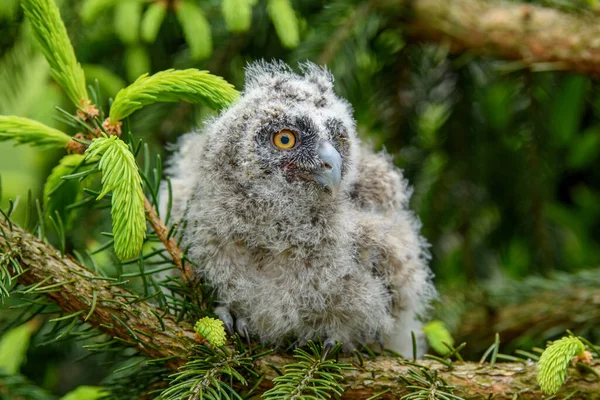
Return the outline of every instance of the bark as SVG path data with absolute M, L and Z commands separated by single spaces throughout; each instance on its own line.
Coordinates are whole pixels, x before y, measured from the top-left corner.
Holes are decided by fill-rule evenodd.
M 581 333 L 587 337 L 594 326 L 600 325 L 600 292 L 594 281 L 588 282 L 580 279 L 572 281 L 558 279 L 555 281 L 548 279 L 545 285 L 549 288 L 531 288 L 531 294 L 517 303 L 506 304 L 502 299 L 489 298 L 482 289 L 465 290 L 465 297 L 459 301 L 464 309 L 454 333 L 455 340 L 459 343 L 467 342 L 469 353 L 481 354 L 494 340 L 495 334 L 499 332 L 504 351 L 509 352 L 519 347 L 521 339 L 526 337 L 528 341 L 535 340 L 538 346 L 543 347 L 544 342 L 564 333 L 566 329 Z M 452 313 L 450 304 L 454 301 L 449 293 L 438 311 L 439 318 L 444 319 L 444 312 Z M 508 284 L 504 293 L 511 293 L 511 288 Z M 600 274 L 597 270 L 596 275 Z
M 590 12 L 586 14 L 572 14 L 554 9 L 528 4 L 483 0 L 384 0 L 378 4 L 389 9 L 398 9 L 398 4 L 403 7 L 409 17 L 407 29 L 409 34 L 415 38 L 448 44 L 453 51 L 470 51 L 492 55 L 507 59 L 518 60 L 526 67 L 536 70 L 560 69 L 593 75 L 600 75 L 600 18 Z
M 94 278 L 90 271 L 68 256 L 62 256 L 55 248 L 17 227 L 1 221 L 0 251 L 19 255 L 18 259 L 25 272 L 18 277 L 19 284 L 28 285 L 43 282 L 39 287 L 49 299 L 56 303 L 68 314 L 84 310 L 78 317 L 105 333 L 130 345 L 142 354 L 154 359 L 171 358 L 166 364 L 174 369 L 182 365 L 195 343 L 193 330 L 189 323 L 176 321 L 146 301 L 140 300 L 130 301 L 132 294 L 112 282 Z M 432 361 L 422 360 L 418 362 L 438 372 L 440 377 L 455 387 L 454 393 L 467 399 L 483 399 L 492 396 L 496 399 L 513 399 L 516 394 L 523 399 L 540 399 L 544 396 L 539 391 L 535 382 L 536 370 L 534 363 L 499 363 L 493 366 L 467 362 L 453 364 L 452 368 Z M 345 391 L 342 397 L 347 399 L 366 398 L 385 391 L 380 398 L 396 398 L 410 391 L 397 377 L 405 375 L 409 368 L 415 368 L 394 357 L 380 356 L 351 371 L 345 372 L 342 385 Z M 600 399 L 597 377 L 600 372 L 600 363 L 596 361 L 591 366 L 596 374 L 583 374 L 572 368 L 560 394 L 569 394 L 577 391 L 573 399 Z M 256 371 L 265 375 L 260 388 L 265 390 L 272 386 L 272 380 L 277 376 L 269 365 L 282 369 L 293 360 L 289 355 L 271 354 L 256 361 Z M 156 316 L 162 314 L 162 324 Z M 347 359 L 341 361 L 352 362 L 357 359 Z

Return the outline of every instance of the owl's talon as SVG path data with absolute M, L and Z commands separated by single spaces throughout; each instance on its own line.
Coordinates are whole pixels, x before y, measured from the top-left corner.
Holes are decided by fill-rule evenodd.
M 236 331 L 237 331 L 239 335 L 243 336 L 246 340 L 246 341 L 249 347 L 250 345 L 250 337 L 249 333 L 247 320 L 243 318 L 239 318 L 236 322 Z
M 233 318 L 230 312 L 228 307 L 224 306 L 219 306 L 215 308 L 215 313 L 218 317 L 223 323 L 229 335 L 232 336 L 234 335 L 233 322 Z
M 323 346 L 323 352 L 322 361 L 326 360 L 329 353 L 335 346 L 336 344 L 336 340 L 332 338 L 329 338 L 325 340 Z

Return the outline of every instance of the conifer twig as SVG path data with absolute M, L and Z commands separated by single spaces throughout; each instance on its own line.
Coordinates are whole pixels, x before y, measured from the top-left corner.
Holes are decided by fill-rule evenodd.
M 164 359 L 167 367 L 175 369 L 183 365 L 195 344 L 193 327 L 185 321 L 176 322 L 174 317 L 161 311 L 154 305 L 107 281 L 99 279 L 69 256 L 63 256 L 53 247 L 0 217 L 0 252 L 12 250 L 20 255 L 18 261 L 25 272 L 16 277 L 21 285 L 34 285 L 44 281 L 43 287 L 37 286 L 37 290 L 61 307 L 66 314 L 74 314 L 84 310 L 76 316 L 121 342 L 134 348 L 142 354 L 153 359 Z M 518 393 L 520 399 L 542 399 L 543 395 L 535 383 L 536 367 L 535 363 L 498 363 L 493 367 L 488 364 L 454 362 L 451 369 L 432 360 L 419 360 L 420 366 L 436 371 L 438 377 L 454 388 L 454 395 L 469 399 L 493 398 L 497 400 L 510 400 Z M 360 368 L 344 372 L 344 379 L 341 385 L 344 390 L 343 399 L 364 398 L 388 391 L 379 398 L 393 399 L 414 392 L 414 388 L 408 387 L 397 377 L 406 376 L 416 368 L 413 364 L 394 357 L 380 356 L 364 363 Z M 596 376 L 571 368 L 567 380 L 558 393 L 562 397 L 577 390 L 578 398 L 596 398 L 598 385 Z M 288 355 L 269 354 L 255 361 L 254 371 L 265 376 L 257 391 L 263 392 L 273 386 L 272 382 L 278 375 L 275 371 L 284 369 L 284 365 L 297 362 Z M 600 374 L 600 361 L 594 360 L 589 367 L 595 374 Z M 353 362 L 353 358 L 340 358 L 340 362 Z M 92 293 L 96 293 L 97 303 L 92 302 Z M 133 296 L 136 300 L 127 302 Z
M 517 61 L 524 68 L 535 70 L 569 70 L 585 74 L 600 75 L 600 27 L 597 16 L 590 11 L 575 14 L 551 8 L 518 2 L 480 0 L 373 0 L 373 4 L 395 13 L 404 6 L 404 16 L 408 17 L 407 33 L 415 39 L 445 43 L 455 52 L 470 51 L 487 54 Z
M 150 201 L 146 197 L 144 200 L 144 205 L 150 224 L 172 258 L 175 264 L 182 274 L 186 282 L 190 283 L 194 281 L 194 272 L 190 266 L 183 261 L 183 252 L 179 247 L 174 237 L 169 237 L 169 231 L 164 222 L 160 219 Z

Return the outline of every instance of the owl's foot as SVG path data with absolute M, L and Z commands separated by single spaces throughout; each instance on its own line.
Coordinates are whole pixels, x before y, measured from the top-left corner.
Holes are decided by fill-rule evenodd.
M 248 323 L 246 319 L 244 318 L 238 318 L 236 321 L 236 330 L 240 336 L 244 337 L 245 338 L 248 345 L 249 347 L 250 345 L 250 338 L 248 328 Z
M 218 317 L 223 323 L 226 329 L 230 336 L 234 336 L 234 328 L 233 330 L 234 323 L 233 318 L 228 307 L 226 306 L 219 306 L 214 309 L 215 313 Z
M 323 352 L 322 361 L 326 360 L 329 353 L 335 346 L 336 344 L 336 340 L 332 338 L 329 338 L 324 341 L 323 348 Z

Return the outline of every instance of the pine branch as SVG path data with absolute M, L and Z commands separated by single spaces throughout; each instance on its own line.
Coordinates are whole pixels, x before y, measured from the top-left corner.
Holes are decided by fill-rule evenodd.
M 53 148 L 64 148 L 71 141 L 71 137 L 60 131 L 33 120 L 15 116 L 0 116 L 0 142 L 9 140 L 13 140 L 19 144 L 28 144 L 41 150 Z
M 66 314 L 79 313 L 76 318 L 85 319 L 87 323 L 125 344 L 133 347 L 142 354 L 154 359 L 166 359 L 166 366 L 175 369 L 183 364 L 195 344 L 192 326 L 185 322 L 176 322 L 173 317 L 160 311 L 157 307 L 121 288 L 120 283 L 93 276 L 91 272 L 69 257 L 63 257 L 56 249 L 21 229 L 2 220 L 0 224 L 0 250 L 18 254 L 18 261 L 25 272 L 15 278 L 23 285 L 39 284 L 35 290 L 60 306 Z M 531 362 L 486 364 L 454 362 L 450 367 L 431 360 L 421 361 L 419 367 L 395 357 L 381 356 L 368 361 L 355 370 L 344 372 L 344 379 L 340 386 L 345 390 L 341 398 L 364 398 L 385 392 L 380 398 L 397 398 L 402 395 L 452 386 L 455 395 L 470 399 L 488 398 L 492 396 L 496 399 L 512 399 L 516 393 L 522 399 L 542 399 L 543 395 L 535 384 L 536 366 Z M 598 381 L 595 376 L 570 368 L 565 384 L 557 394 L 564 396 L 577 391 L 577 398 L 594 398 L 597 394 Z M 283 370 L 285 365 L 295 362 L 290 356 L 270 354 L 255 361 L 254 371 L 265 376 L 257 391 L 265 391 L 273 386 L 273 381 L 278 375 L 275 370 Z M 596 374 L 600 374 L 600 361 L 594 361 L 589 368 Z M 398 377 L 416 380 L 421 384 L 407 386 Z M 426 378 L 417 379 L 416 375 L 425 373 L 433 379 L 428 387 Z M 356 359 L 341 359 L 342 362 L 352 362 Z
M 110 110 L 110 122 L 114 124 L 147 105 L 157 102 L 168 102 L 185 101 L 191 103 L 203 103 L 215 109 L 219 109 L 227 106 L 238 97 L 238 93 L 230 84 L 220 77 L 212 75 L 206 72 L 193 69 L 186 70 L 167 70 L 159 72 L 151 76 L 143 75 L 132 84 L 118 92 Z
M 141 184 L 142 182 L 134 156 L 129 149 L 126 143 L 114 136 L 95 138 L 86 152 L 87 159 L 102 156 L 97 166 L 102 172 L 102 182 L 103 188 L 98 198 L 99 199 L 112 192 L 112 205 L 111 212 L 113 225 L 114 243 L 115 252 L 121 260 L 137 257 L 142 248 L 146 229 L 144 209 L 143 203 L 145 199 Z
M 64 24 L 61 19 L 59 11 L 53 0 L 22 0 L 22 6 L 25 14 L 31 23 L 34 34 L 41 46 L 41 49 L 50 65 L 52 76 L 63 88 L 73 103 L 84 108 L 89 100 L 86 88 L 85 77 L 83 70 L 75 57 L 75 53 L 69 38 Z
M 528 341 L 535 339 L 538 345 L 552 339 L 570 329 L 582 335 L 589 336 L 594 327 L 600 325 L 600 296 L 598 296 L 598 285 L 600 281 L 600 270 L 588 270 L 576 275 L 558 274 L 548 279 L 531 278 L 521 282 L 507 282 L 501 286 L 496 283 L 488 288 L 481 287 L 463 291 L 458 297 L 451 292 L 443 297 L 438 312 L 439 316 L 451 326 L 455 340 L 459 343 L 467 341 L 469 352 L 479 353 L 487 348 L 497 332 L 502 336 L 503 348 L 514 349 L 520 347 L 523 339 Z
M 195 274 L 191 267 L 183 261 L 183 252 L 179 247 L 175 238 L 169 236 L 169 231 L 164 222 L 160 219 L 150 201 L 146 197 L 144 200 L 144 205 L 150 224 L 172 258 L 174 263 L 181 272 L 187 284 L 193 283 Z
M 536 70 L 570 70 L 585 74 L 596 75 L 600 74 L 600 27 L 597 16 L 589 14 L 577 15 L 550 8 L 515 2 L 510 2 L 479 0 L 399 0 L 381 0 L 374 3 L 396 13 L 399 5 L 406 6 L 406 15 L 410 16 L 407 32 L 416 39 L 420 39 L 448 44 L 454 52 L 473 51 L 519 61 L 523 66 Z

